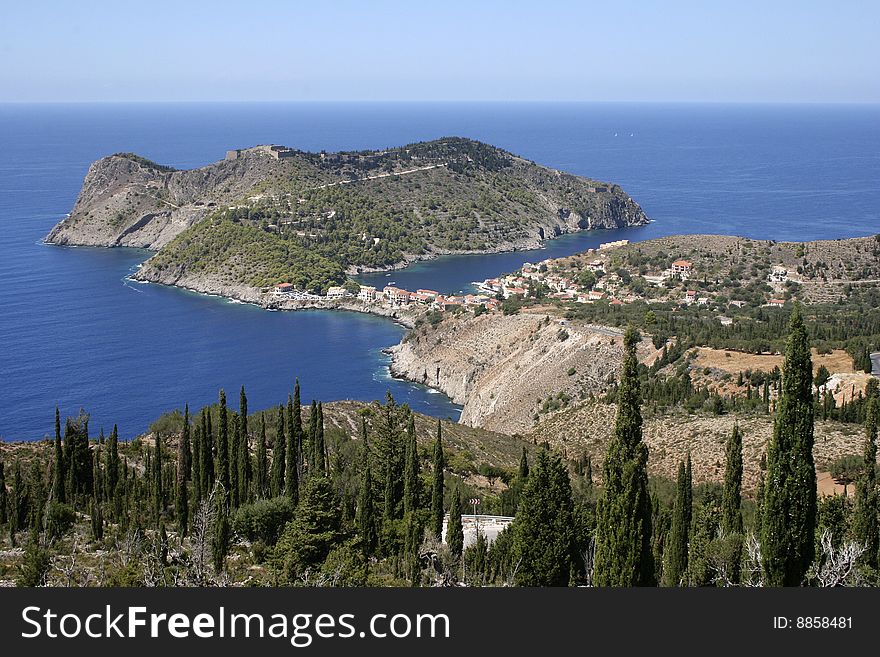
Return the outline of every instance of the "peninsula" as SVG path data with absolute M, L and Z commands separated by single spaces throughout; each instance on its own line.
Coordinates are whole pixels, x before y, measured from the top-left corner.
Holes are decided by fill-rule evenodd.
M 258 302 L 277 285 L 287 284 L 304 294 L 325 295 L 330 287 L 344 285 L 348 276 L 364 271 L 400 268 L 413 261 L 454 253 L 483 253 L 534 248 L 544 240 L 579 230 L 644 225 L 648 220 L 643 210 L 618 185 L 592 180 L 544 167 L 495 147 L 468 139 L 453 137 L 378 151 L 311 153 L 273 145 L 228 151 L 224 160 L 194 170 L 176 170 L 125 152 L 98 160 L 90 168 L 71 215 L 56 225 L 45 240 L 58 245 L 131 246 L 157 251 L 133 277 L 143 280 Z

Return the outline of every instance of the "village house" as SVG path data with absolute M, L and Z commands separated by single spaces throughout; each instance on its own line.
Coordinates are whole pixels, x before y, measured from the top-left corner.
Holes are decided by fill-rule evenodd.
M 687 260 L 680 259 L 673 262 L 671 266 L 671 270 L 674 275 L 678 275 L 684 278 L 688 277 L 692 273 L 693 263 Z
M 786 268 L 780 265 L 776 265 L 772 267 L 772 268 L 770 273 L 768 277 L 768 281 L 772 283 L 785 283 L 788 279 L 788 272 Z
M 360 300 L 368 302 L 376 302 L 378 295 L 378 290 L 373 286 L 367 286 L 361 285 L 357 298 Z
M 597 290 L 591 290 L 588 294 L 588 299 L 591 301 L 597 301 L 602 299 L 605 297 L 605 293 L 601 291 Z
M 729 317 L 725 316 L 718 316 L 718 320 L 722 326 L 729 326 L 733 324 L 733 319 Z
M 433 294 L 426 294 L 422 291 L 418 291 L 410 294 L 410 301 L 417 302 L 423 304 L 431 303 L 435 299 L 437 295 Z
M 411 294 L 409 291 L 399 288 L 391 286 L 386 286 L 383 290 L 386 300 L 393 305 L 403 305 L 409 303 L 411 298 Z
M 333 286 L 328 288 L 326 295 L 328 299 L 341 299 L 350 295 L 344 287 L 337 286 Z
M 701 306 L 707 306 L 709 303 L 709 298 L 707 297 L 701 297 L 697 298 L 697 304 Z
M 424 289 L 418 289 L 415 294 L 424 295 L 433 298 L 439 296 L 439 292 L 434 290 Z
M 688 305 L 693 304 L 696 300 L 696 291 L 690 290 L 685 293 L 682 302 Z
M 786 302 L 782 299 L 772 299 L 765 305 L 772 307 L 780 307 L 778 308 L 784 307 L 785 303 Z
M 586 265 L 589 270 L 593 272 L 605 271 L 605 261 L 601 260 L 596 260 L 591 262 Z
M 281 283 L 274 286 L 274 292 L 277 294 L 289 294 L 295 291 L 295 287 L 292 283 Z

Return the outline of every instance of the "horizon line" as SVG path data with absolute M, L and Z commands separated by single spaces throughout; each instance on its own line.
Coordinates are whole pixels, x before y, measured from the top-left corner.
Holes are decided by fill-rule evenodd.
M 259 104 L 496 104 L 518 105 L 539 104 L 571 105 L 580 104 L 657 105 L 713 105 L 816 106 L 873 106 L 880 105 L 880 100 L 720 100 L 585 100 L 563 99 L 268 99 L 231 100 L 227 99 L 203 99 L 199 100 L 185 99 L 154 99 L 150 100 L 141 99 L 137 100 L 0 100 L 0 105 L 136 105 L 163 104 L 167 105 L 204 104 L 223 104 L 236 105 Z

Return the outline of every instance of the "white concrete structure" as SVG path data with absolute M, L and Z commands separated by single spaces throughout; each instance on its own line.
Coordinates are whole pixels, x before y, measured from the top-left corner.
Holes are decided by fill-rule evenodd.
M 478 531 L 482 533 L 490 545 L 497 538 L 498 534 L 506 528 L 514 521 L 513 517 L 485 515 L 466 515 L 462 514 L 462 524 L 464 535 L 464 547 L 466 548 L 476 543 Z M 449 515 L 445 514 L 443 522 L 442 537 L 445 544 L 449 520 Z

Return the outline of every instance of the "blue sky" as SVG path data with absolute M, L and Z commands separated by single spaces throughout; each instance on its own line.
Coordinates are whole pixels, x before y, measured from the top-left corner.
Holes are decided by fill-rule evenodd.
M 2 0 L 0 14 L 0 101 L 427 100 L 791 102 L 880 102 L 880 3 L 875 0 L 795 1 L 697 0 L 575 2 L 562 0 L 441 2 L 382 0 L 366 1 L 197 0 L 97 1 Z

